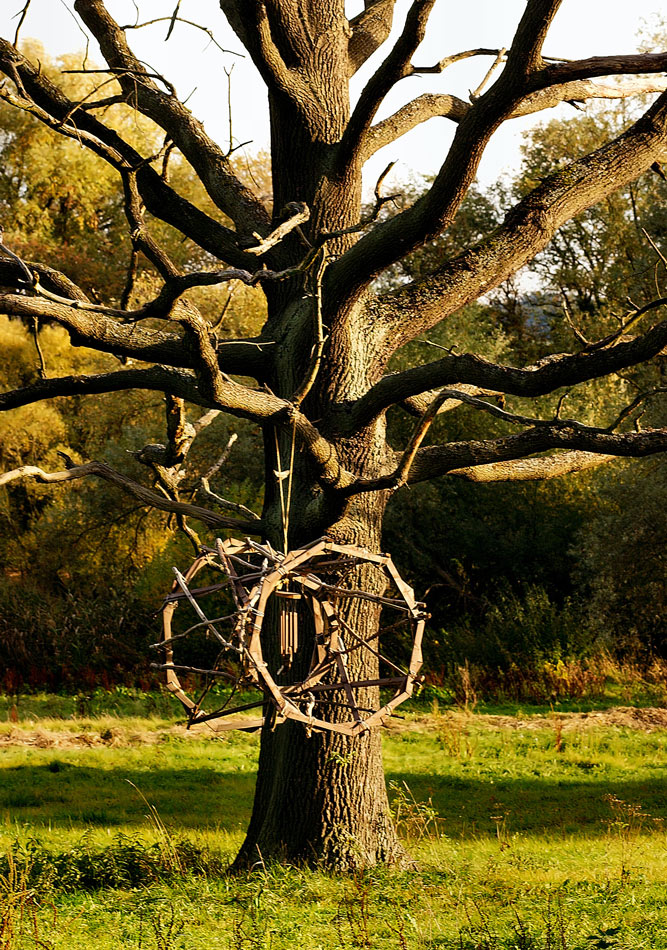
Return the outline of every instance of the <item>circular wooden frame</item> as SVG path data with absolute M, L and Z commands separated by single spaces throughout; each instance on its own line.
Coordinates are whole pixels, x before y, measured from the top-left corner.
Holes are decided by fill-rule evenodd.
M 307 728 L 356 736 L 384 723 L 397 706 L 412 695 L 422 663 L 422 640 L 426 617 L 424 605 L 416 601 L 412 588 L 404 582 L 390 557 L 324 538 L 284 555 L 267 545 L 248 540 L 217 541 L 215 550 L 206 548 L 183 576 L 174 568 L 176 579 L 162 610 L 163 636 L 159 646 L 164 652 L 164 663 L 153 665 L 165 671 L 168 690 L 178 698 L 186 710 L 191 724 L 205 722 L 216 731 L 233 728 L 259 728 L 265 719 L 229 719 L 230 714 L 256 706 L 272 706 L 270 714 L 274 724 L 290 719 L 304 723 Z M 350 597 L 373 601 L 406 615 L 398 623 L 408 624 L 412 632 L 411 654 L 406 670 L 390 660 L 340 618 L 336 609 L 337 600 Z M 216 668 L 202 669 L 174 664 L 173 641 L 188 634 L 172 635 L 172 619 L 179 602 L 187 601 L 200 619 L 190 630 L 203 627 L 220 642 L 220 654 L 235 656 L 240 673 L 235 677 Z M 210 678 L 226 676 L 238 686 L 252 686 L 262 692 L 259 702 L 206 714 L 199 702 L 190 698 L 181 684 L 179 672 L 195 673 Z M 326 582 L 315 573 L 319 563 L 371 564 L 383 573 L 399 595 L 391 598 Z M 307 600 L 314 626 L 315 644 L 309 670 L 303 680 L 280 686 L 277 679 L 285 666 L 289 666 L 296 649 L 296 620 L 289 619 L 296 609 L 290 600 Z M 262 633 L 267 604 L 272 595 L 286 601 L 287 620 L 281 632 L 282 665 L 274 674 L 269 670 L 262 648 Z M 347 667 L 348 655 L 358 650 L 368 650 L 395 673 L 370 680 L 350 680 Z M 196 598 L 226 588 L 231 591 L 236 607 L 235 613 L 224 618 L 207 619 Z M 349 710 L 349 718 L 333 722 L 313 713 L 318 702 L 331 702 L 326 697 L 336 692 L 344 694 L 341 705 Z M 365 686 L 393 689 L 392 697 L 378 709 L 360 708 L 356 692 Z M 198 589 L 189 586 L 204 566 L 213 566 L 226 577 L 222 583 Z M 225 638 L 216 627 L 218 619 L 231 620 L 233 633 Z M 333 556 L 334 561 L 322 562 L 322 556 Z

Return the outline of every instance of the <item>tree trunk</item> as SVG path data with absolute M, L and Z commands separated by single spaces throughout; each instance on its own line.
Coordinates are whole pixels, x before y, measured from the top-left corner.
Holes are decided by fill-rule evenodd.
M 383 771 L 380 732 L 376 729 L 354 738 L 332 732 L 310 731 L 303 725 L 290 720 L 274 728 L 268 720 L 262 730 L 258 773 L 251 823 L 234 868 L 248 868 L 270 859 L 299 863 L 306 862 L 341 870 L 384 863 L 405 865 L 410 862 L 393 829 Z M 326 506 L 318 507 L 314 483 L 296 456 L 289 529 L 289 547 L 294 548 L 326 535 L 341 543 L 351 543 L 379 553 L 387 492 L 360 496 L 341 513 L 327 512 L 329 518 L 314 520 L 310 510 L 327 511 Z M 365 474 L 376 472 L 384 452 L 384 426 L 380 423 L 372 432 L 346 446 L 346 464 Z M 366 640 L 377 632 L 380 616 L 375 604 L 357 599 L 339 607 L 345 621 Z M 352 680 L 378 677 L 379 661 L 365 650 L 347 657 Z M 276 488 L 266 495 L 264 520 L 275 527 L 272 544 L 284 546 Z M 367 571 L 359 568 L 354 583 L 381 594 L 384 583 L 376 571 Z M 378 708 L 379 692 L 377 686 L 356 690 L 358 706 Z M 270 666 L 281 663 L 276 651 L 277 623 L 272 623 L 265 655 Z M 313 648 L 304 637 L 293 673 L 298 677 Z M 274 429 L 266 437 L 267 468 L 276 468 Z M 323 715 L 331 720 L 348 717 L 335 708 L 325 708 Z M 282 468 L 287 468 L 288 444 L 280 448 Z M 266 484 L 276 486 L 274 476 Z M 307 499 L 316 498 L 309 507 Z

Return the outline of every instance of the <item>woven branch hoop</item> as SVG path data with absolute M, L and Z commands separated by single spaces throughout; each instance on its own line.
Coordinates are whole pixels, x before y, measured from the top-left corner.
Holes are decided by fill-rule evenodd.
M 383 724 L 401 702 L 410 697 L 419 681 L 426 610 L 399 574 L 390 557 L 323 538 L 306 547 L 283 554 L 249 539 L 216 541 L 215 549 L 205 548 L 184 576 L 174 567 L 175 581 L 162 609 L 163 639 L 153 647 L 161 651 L 163 661 L 152 666 L 165 672 L 167 689 L 184 705 L 190 724 L 207 723 L 214 731 L 259 728 L 268 716 L 275 725 L 290 719 L 303 723 L 310 730 L 327 730 L 354 737 Z M 348 620 L 352 600 L 373 601 L 380 615 L 380 631 L 363 637 Z M 401 665 L 380 652 L 380 638 L 390 632 L 409 659 Z M 377 574 L 375 587 L 385 593 L 376 593 L 354 586 L 360 570 Z M 218 697 L 213 685 L 222 683 L 230 688 L 221 706 L 208 712 L 202 706 Z M 312 642 L 312 656 L 305 669 L 298 653 L 303 632 Z M 264 643 L 266 612 L 272 615 L 279 643 Z M 350 669 L 363 667 L 373 663 L 380 673 L 373 679 L 356 678 Z M 260 692 L 257 700 L 249 703 L 236 700 L 250 688 Z M 262 707 L 262 718 L 241 717 L 235 714 Z M 380 697 L 380 688 L 391 697 L 381 705 L 371 697 Z M 188 692 L 181 680 L 188 676 Z

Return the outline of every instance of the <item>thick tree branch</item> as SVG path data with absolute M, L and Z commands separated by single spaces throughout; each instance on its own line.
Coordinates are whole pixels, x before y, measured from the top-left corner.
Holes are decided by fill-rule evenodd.
M 444 94 L 425 93 L 407 104 L 393 114 L 370 128 L 364 140 L 362 158 L 364 162 L 380 149 L 393 142 L 424 122 L 437 117 L 446 118 L 456 123 L 461 122 L 473 105 L 455 96 Z M 622 99 L 637 95 L 659 93 L 667 90 L 667 79 L 660 77 L 650 78 L 632 78 L 623 82 L 605 83 L 588 80 L 577 80 L 536 92 L 526 97 L 508 118 L 512 119 L 553 108 L 565 102 L 583 102 L 593 99 Z
M 486 147 L 493 133 L 511 114 L 528 92 L 527 78 L 541 62 L 541 49 L 548 27 L 562 0 L 529 0 L 508 54 L 505 69 L 491 89 L 477 100 L 460 122 L 445 160 L 429 191 L 408 209 L 386 221 L 348 250 L 330 271 L 330 281 L 352 298 L 358 294 L 385 269 L 425 242 L 438 236 L 451 224 L 473 180 Z M 348 125 L 340 150 L 341 163 L 351 165 L 363 154 L 365 138 L 380 102 L 395 80 L 409 74 L 409 62 L 417 42 L 425 30 L 426 20 L 432 4 L 431 0 L 415 0 L 408 14 L 404 31 L 394 49 L 363 92 Z
M 492 363 L 473 354 L 449 355 L 440 360 L 383 377 L 352 408 L 350 416 L 353 429 L 361 428 L 387 408 L 408 398 L 438 387 L 464 383 L 489 391 L 527 397 L 535 397 L 548 394 L 558 389 L 605 376 L 649 359 L 662 352 L 667 345 L 667 319 L 634 339 L 620 342 L 600 349 L 592 347 L 577 354 L 559 354 L 550 356 L 534 366 L 518 368 Z
M 350 75 L 353 75 L 388 38 L 391 31 L 394 9 L 396 0 L 365 0 L 365 9 L 350 21 L 351 34 L 348 48 L 350 67 Z
M 425 93 L 406 104 L 396 112 L 369 128 L 363 140 L 361 156 L 363 162 L 367 161 L 375 152 L 404 135 L 416 127 L 432 118 L 439 117 L 447 118 L 457 123 L 467 115 L 471 107 L 470 103 L 455 96 L 431 93 Z
M 75 10 L 99 43 L 104 58 L 112 70 L 119 70 L 118 81 L 134 106 L 164 130 L 197 172 L 207 192 L 216 205 L 235 222 L 241 245 L 254 230 L 263 233 L 270 227 L 269 215 L 261 202 L 235 175 L 227 156 L 205 131 L 203 126 L 173 94 L 162 91 L 154 79 L 149 78 L 147 68 L 131 51 L 124 32 L 107 11 L 102 0 L 75 0 Z
M 527 196 L 508 213 L 503 224 L 487 238 L 446 263 L 427 277 L 374 300 L 369 304 L 369 321 L 377 335 L 384 334 L 388 351 L 393 350 L 499 284 L 542 250 L 565 222 L 648 170 L 654 162 L 667 158 L 667 93 L 663 93 L 640 120 L 615 140 L 558 171 Z M 331 279 L 344 279 L 348 263 L 357 268 L 356 255 L 373 253 L 376 230 L 362 240 L 330 270 Z
M 410 208 L 379 226 L 348 251 L 332 270 L 331 280 L 354 296 L 383 270 L 425 242 L 436 237 L 450 225 L 476 172 L 486 145 L 495 129 L 515 112 L 526 97 L 564 81 L 587 79 L 597 75 L 593 66 L 552 72 L 550 67 L 542 69 L 541 50 L 548 26 L 560 5 L 560 0 L 535 0 L 528 4 L 516 33 L 501 76 L 460 121 L 447 157 L 430 190 Z M 641 60 L 646 72 L 656 72 L 665 68 L 666 60 L 656 57 Z M 630 71 L 630 61 L 617 65 L 617 72 Z M 363 153 L 363 142 L 360 137 L 357 148 Z M 641 57 L 632 57 L 635 66 Z M 358 133 L 365 137 L 367 127 Z
M 528 462 L 527 456 L 552 449 L 560 448 L 576 450 L 577 455 L 570 454 L 570 462 L 579 461 L 583 467 L 590 467 L 585 456 L 599 453 L 606 462 L 611 457 L 642 457 L 667 450 L 667 428 L 628 433 L 611 433 L 582 426 L 570 426 L 566 423 L 554 423 L 525 430 L 517 435 L 480 441 L 454 442 L 441 446 L 429 446 L 414 453 L 408 451 L 396 454 L 395 467 L 390 473 L 374 479 L 358 478 L 340 490 L 341 496 L 350 497 L 367 492 L 395 490 L 406 484 L 411 484 L 445 475 L 464 472 L 463 477 L 470 477 L 467 472 L 484 465 L 481 481 L 491 473 L 508 472 L 502 466 L 514 461 L 516 472 L 528 473 L 531 466 L 517 467 L 519 462 Z M 566 467 L 552 475 L 564 474 L 570 469 Z M 548 466 L 540 466 L 544 472 L 548 470 Z
M 662 73 L 667 71 L 667 52 L 659 53 L 638 53 L 625 55 L 594 57 L 583 60 L 558 63 L 546 66 L 532 73 L 529 82 L 529 92 L 534 92 L 570 82 L 594 79 L 600 77 Z
M 667 450 L 667 428 L 626 433 L 610 433 L 563 427 L 540 426 L 509 437 L 486 441 L 453 443 L 443 446 L 430 446 L 420 450 L 410 472 L 409 482 L 414 483 L 464 469 L 490 464 L 524 459 L 528 456 L 551 449 L 562 448 L 617 457 L 642 457 Z
M 592 453 L 574 450 L 560 452 L 553 455 L 484 464 L 478 466 L 451 470 L 448 475 L 479 483 L 546 480 L 595 468 L 610 461 L 617 460 L 617 456 Z
M 337 488 L 349 484 L 354 477 L 341 465 L 335 446 L 320 433 L 304 413 L 289 402 L 268 392 L 252 389 L 222 375 L 213 373 L 208 366 L 199 370 L 198 376 L 157 367 L 141 370 L 129 370 L 94 376 L 73 376 L 44 380 L 0 395 L 0 411 L 16 408 L 47 398 L 118 391 L 137 388 L 162 391 L 185 399 L 200 406 L 222 410 L 232 415 L 262 424 L 287 427 L 294 430 L 303 449 L 309 456 L 319 482 L 324 486 Z
M 192 374 L 180 372 L 159 366 L 149 368 L 124 370 L 108 373 L 89 375 L 74 375 L 62 377 L 43 379 L 15 390 L 0 393 L 0 412 L 9 410 L 47 399 L 65 396 L 101 394 L 139 389 L 164 392 L 198 404 L 202 404 L 202 397 L 197 387 L 195 378 Z
M 435 0 L 414 0 L 407 14 L 403 31 L 392 50 L 363 90 L 348 123 L 340 148 L 341 159 L 346 163 L 352 161 L 362 147 L 362 141 L 376 113 L 384 98 L 396 82 L 410 74 L 410 63 L 412 56 L 424 38 L 427 24 Z
M 542 49 L 552 22 L 564 0 L 528 0 L 513 39 L 512 45 L 508 53 L 503 78 L 504 82 L 517 82 L 522 83 L 543 64 Z
M 55 321 L 67 330 L 74 346 L 86 346 L 121 357 L 131 358 L 150 363 L 155 362 L 182 368 L 195 368 L 196 355 L 180 335 L 157 330 L 146 330 L 134 325 L 124 324 L 99 312 L 75 308 L 43 298 L 20 295 L 0 294 L 0 312 L 32 322 L 36 318 L 41 321 Z M 220 341 L 218 348 L 219 367 L 226 372 L 247 375 L 262 379 L 266 373 L 269 360 L 270 347 L 265 348 L 261 340 Z
M 170 500 L 163 495 L 144 486 L 100 461 L 92 461 L 81 465 L 77 465 L 60 472 L 48 473 L 35 466 L 24 466 L 0 475 L 0 487 L 22 479 L 32 478 L 40 482 L 50 484 L 76 480 L 92 475 L 99 477 L 114 484 L 146 506 L 167 512 L 196 519 L 213 528 L 227 528 L 250 534 L 262 534 L 262 523 L 255 520 L 242 520 L 226 517 L 209 509 L 187 503 Z

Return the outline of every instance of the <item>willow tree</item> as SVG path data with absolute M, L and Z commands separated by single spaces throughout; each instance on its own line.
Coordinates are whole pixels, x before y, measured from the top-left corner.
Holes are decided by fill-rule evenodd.
M 344 0 L 220 0 L 220 7 L 266 85 L 270 115 L 273 191 L 271 207 L 238 177 L 229 155 L 178 98 L 171 83 L 142 62 L 102 0 L 74 0 L 76 15 L 98 43 L 107 65 L 95 74 L 100 90 L 75 102 L 11 41 L 1 40 L 2 99 L 95 153 L 118 172 L 132 244 L 159 276 L 159 292 L 134 309 L 126 302 L 91 300 L 76 283 L 76 274 L 13 258 L 5 242 L 0 310 L 32 324 L 50 320 L 66 328 L 73 344 L 111 353 L 122 362 L 107 374 L 50 378 L 44 369 L 19 389 L 0 395 L 2 410 L 56 397 L 139 389 L 165 393 L 168 437 L 164 445 L 147 446 L 142 456 L 161 476 L 164 491 L 157 493 L 97 459 L 50 473 L 29 466 L 4 475 L 2 482 L 31 477 L 50 483 L 94 475 L 118 484 L 146 503 L 201 521 L 214 533 L 224 529 L 263 536 L 278 548 L 297 546 L 322 536 L 379 550 L 384 510 L 394 491 L 407 484 L 445 476 L 479 481 L 550 478 L 620 456 L 643 456 L 667 449 L 667 430 L 632 427 L 634 406 L 623 406 L 594 426 L 554 414 L 538 419 L 527 400 L 567 388 L 616 373 L 659 354 L 667 341 L 667 321 L 646 327 L 661 301 L 638 301 L 615 334 L 591 343 L 578 336 L 569 351 L 520 367 L 486 361 L 473 353 L 454 353 L 392 374 L 387 365 L 397 350 L 503 282 L 543 249 L 562 224 L 648 171 L 667 156 L 667 93 L 659 96 L 640 119 L 602 147 L 559 168 L 507 212 L 502 224 L 473 246 L 464 247 L 425 276 L 378 294 L 379 277 L 406 255 L 442 234 L 454 221 L 492 135 L 504 121 L 559 104 L 665 90 L 666 53 L 614 55 L 571 61 L 543 58 L 543 45 L 562 0 L 528 0 L 508 50 L 474 49 L 422 66 L 413 64 L 436 0 L 412 0 L 396 39 L 389 43 L 395 0 L 366 0 L 355 17 L 347 17 Z M 254 810 L 239 864 L 273 856 L 321 861 L 331 866 L 401 860 L 402 852 L 390 821 L 377 732 L 354 740 L 288 723 L 263 732 Z M 178 477 L 197 429 L 185 417 L 195 411 L 207 422 L 214 410 L 253 421 L 263 429 L 267 472 L 263 510 L 259 516 L 188 504 L 178 498 Z M 362 210 L 362 168 L 375 152 L 434 116 L 452 122 L 454 136 L 427 194 L 391 218 L 379 214 L 385 200 L 380 182 L 373 213 Z M 222 340 L 188 295 L 196 287 L 219 287 L 222 299 L 231 280 L 259 286 L 267 299 L 267 320 L 256 339 Z M 405 77 L 438 73 L 467 57 L 491 57 L 480 69 L 486 81 L 467 102 L 453 95 L 424 93 L 381 121 L 376 116 L 387 94 Z M 507 421 L 506 436 L 426 445 L 426 433 L 437 412 L 454 411 L 463 403 Z M 110 102 L 144 114 L 164 132 L 165 147 L 159 155 L 141 154 L 104 119 Z M 200 179 L 216 212 L 194 205 L 168 180 L 168 156 L 177 149 Z M 155 238 L 157 218 L 207 253 L 208 268 L 178 266 Z M 386 440 L 386 414 L 391 407 L 416 415 L 413 434 L 405 446 L 391 447 Z M 385 43 L 391 47 L 354 102 L 349 91 L 353 74 Z M 287 466 L 293 441 L 291 509 L 284 513 L 276 475 Z M 353 621 L 366 638 L 378 619 L 372 603 L 361 602 Z M 500 396 L 516 397 L 511 410 L 499 408 Z M 212 75 L 209 81 L 219 88 L 225 76 Z

